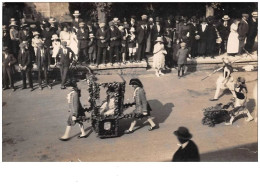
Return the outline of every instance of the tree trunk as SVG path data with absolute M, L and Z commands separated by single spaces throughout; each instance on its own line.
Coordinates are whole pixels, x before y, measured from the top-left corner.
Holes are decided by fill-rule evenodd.
M 98 16 L 98 20 L 99 24 L 101 22 L 106 22 L 106 15 L 104 11 L 101 11 L 105 9 L 102 7 L 97 7 Z
M 213 8 L 210 6 L 206 5 L 206 18 L 210 16 L 214 16 L 214 8 Z

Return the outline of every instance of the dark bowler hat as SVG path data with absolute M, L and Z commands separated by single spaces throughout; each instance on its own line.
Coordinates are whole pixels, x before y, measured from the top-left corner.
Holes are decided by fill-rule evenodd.
M 143 87 L 143 85 L 139 79 L 135 78 L 134 78 L 130 80 L 129 85 L 136 85 L 140 87 Z
M 192 138 L 192 134 L 190 134 L 188 129 L 185 127 L 179 127 L 178 130 L 174 131 L 173 134 L 182 139 L 187 140 L 191 139 Z
M 156 17 L 155 21 L 158 22 L 160 22 L 160 18 L 158 17 Z

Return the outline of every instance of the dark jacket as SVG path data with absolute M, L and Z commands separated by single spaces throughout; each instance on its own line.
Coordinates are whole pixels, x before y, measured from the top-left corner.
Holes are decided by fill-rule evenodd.
M 87 44 L 88 38 L 88 33 L 89 35 L 88 30 L 89 29 L 84 29 L 84 33 L 79 29 L 77 33 L 78 45 L 78 49 L 83 49 L 87 47 L 88 46 Z
M 146 43 L 146 42 L 148 35 L 149 31 L 149 27 L 148 26 L 146 30 L 144 29 L 140 26 L 136 29 L 137 43 L 140 44 Z
M 50 65 L 51 59 L 50 54 L 48 49 L 44 48 L 43 47 L 44 53 L 43 58 L 42 60 L 41 53 L 41 49 L 39 48 L 37 48 L 36 55 L 36 62 L 38 69 L 41 69 L 42 67 L 46 68 Z
M 61 67 L 69 67 L 75 55 L 73 51 L 69 48 L 67 46 L 66 50 L 67 48 L 67 52 L 66 55 L 63 51 L 63 48 L 60 48 L 58 52 L 57 57 L 60 57 L 60 63 Z
M 32 58 L 29 50 L 27 48 L 27 51 L 26 49 L 22 55 L 21 50 L 19 50 L 18 59 L 18 63 L 21 64 L 22 67 L 26 66 L 30 68 L 32 67 Z
M 154 25 L 152 29 L 152 41 L 154 41 L 158 38 L 156 37 L 161 37 L 163 33 L 163 29 L 161 25 L 160 26 L 160 30 L 157 29 L 157 25 Z
M 243 39 L 246 38 L 249 28 L 248 23 L 246 22 L 242 19 L 238 26 L 238 30 L 237 30 L 239 35 L 239 39 Z
M 222 39 L 223 40 L 227 40 L 229 36 L 230 30 L 230 24 L 228 21 L 227 26 L 224 26 L 224 22 L 221 22 L 221 23 L 217 28 L 219 32 L 220 36 Z
M 52 36 L 54 33 L 54 32 L 50 30 L 50 31 L 43 30 L 42 34 L 42 38 L 44 38 L 45 39 L 44 44 L 48 49 L 52 44 L 52 39 L 51 41 Z
M 248 22 L 249 25 L 248 36 L 249 37 L 255 38 L 257 34 L 258 30 L 258 21 L 257 19 L 255 23 L 252 19 L 252 17 Z
M 109 28 L 110 39 L 114 37 L 117 39 L 115 40 L 110 40 L 110 46 L 113 47 L 121 45 L 120 44 L 121 35 L 120 31 L 116 28 L 115 27 L 113 31 L 110 29 Z
M 199 152 L 197 147 L 195 143 L 191 140 L 189 140 L 187 145 L 183 150 L 181 147 L 177 150 L 173 156 L 172 161 L 173 162 L 199 162 L 200 160 Z
M 17 61 L 13 55 L 12 54 L 8 54 L 7 58 L 5 58 L 4 52 L 2 55 L 2 66 L 3 70 L 11 70 L 12 65 L 14 65 Z M 10 67 L 9 65 L 10 63 Z
M 6 30 L 5 36 L 3 32 L 2 37 L 3 37 L 2 40 L 2 45 L 3 47 L 6 46 L 10 49 L 11 43 L 10 35 Z
M 108 42 L 110 38 L 109 35 L 109 30 L 105 30 L 103 31 L 100 29 L 98 29 L 96 33 L 97 45 L 99 47 L 108 47 Z M 101 40 L 105 40 L 105 42 L 103 43 L 101 43 Z M 105 38 L 103 39 L 99 38 L 102 36 Z
M 22 43 L 23 41 L 27 41 L 30 42 L 31 38 L 31 36 L 28 30 L 26 35 L 23 30 L 20 30 L 19 33 L 19 37 L 18 35 L 19 39 L 19 42 Z
M 88 43 L 88 53 L 90 54 L 94 54 L 92 53 L 96 52 L 96 41 L 94 38 L 91 42 L 91 39 Z

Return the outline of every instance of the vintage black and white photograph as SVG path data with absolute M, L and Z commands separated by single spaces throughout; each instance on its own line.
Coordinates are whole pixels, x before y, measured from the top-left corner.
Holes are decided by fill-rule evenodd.
M 258 162 L 258 121 L 257 116 L 258 52 L 258 2 L 57 2 L 2 2 L 2 162 Z

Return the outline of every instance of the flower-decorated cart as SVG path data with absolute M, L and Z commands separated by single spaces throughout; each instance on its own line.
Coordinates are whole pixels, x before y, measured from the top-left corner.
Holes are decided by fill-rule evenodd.
M 96 75 L 88 79 L 88 88 L 90 99 L 89 97 L 89 102 L 91 106 L 90 111 L 91 109 L 91 120 L 93 129 L 98 135 L 98 137 L 103 138 L 110 137 L 114 137 L 118 136 L 118 128 L 119 120 L 123 117 L 124 103 L 125 84 L 125 80 L 119 75 Z M 113 92 L 114 106 L 113 113 L 108 115 L 104 115 L 100 112 L 102 104 L 106 101 L 102 101 L 102 95 L 105 96 L 104 93 L 108 89 L 112 89 L 115 91 Z

